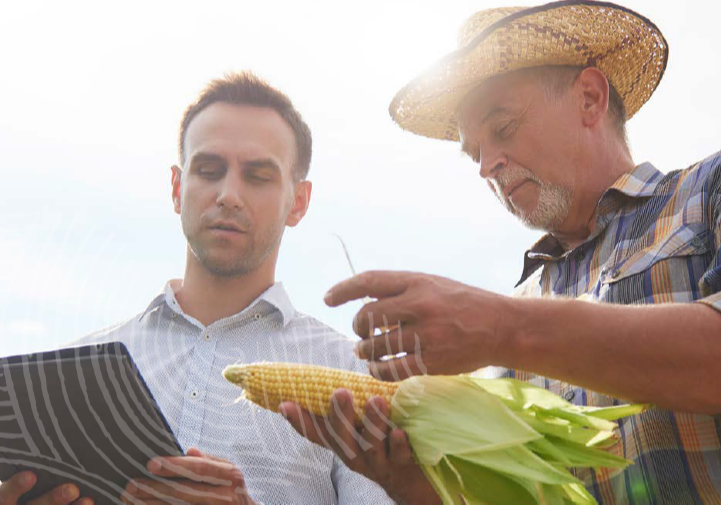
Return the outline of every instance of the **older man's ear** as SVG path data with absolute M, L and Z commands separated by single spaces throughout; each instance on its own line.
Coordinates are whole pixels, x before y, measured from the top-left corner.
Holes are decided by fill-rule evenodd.
M 581 116 L 582 124 L 587 127 L 593 127 L 598 124 L 607 114 L 609 103 L 609 84 L 607 79 L 603 73 L 596 68 L 590 67 L 583 70 L 577 79 L 573 88 L 579 100 L 579 111 Z

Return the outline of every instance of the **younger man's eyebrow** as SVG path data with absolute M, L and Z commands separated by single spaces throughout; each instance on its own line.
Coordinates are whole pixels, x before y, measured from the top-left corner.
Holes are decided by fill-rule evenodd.
M 200 151 L 194 154 L 189 161 L 189 165 L 196 164 L 200 162 L 208 162 L 225 163 L 224 157 L 213 153 Z
M 248 168 L 254 168 L 258 169 L 263 168 L 269 168 L 276 171 L 280 172 L 281 170 L 280 166 L 278 165 L 276 161 L 270 158 L 260 158 L 249 160 L 244 162 L 243 165 Z

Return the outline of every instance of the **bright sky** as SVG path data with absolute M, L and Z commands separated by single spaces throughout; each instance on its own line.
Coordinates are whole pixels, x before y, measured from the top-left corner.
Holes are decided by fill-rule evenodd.
M 176 131 L 183 110 L 207 81 L 231 70 L 251 69 L 290 95 L 314 133 L 314 157 L 310 175 L 315 187 L 310 211 L 303 223 L 285 235 L 278 272 L 298 309 L 350 334 L 350 319 L 361 303 L 331 310 L 321 302 L 325 290 L 351 273 L 333 232 L 344 236 L 357 269 L 399 269 L 423 271 L 446 276 L 508 295 L 520 274 L 523 252 L 540 234 L 523 229 L 492 196 L 471 161 L 462 157 L 456 144 L 419 138 L 400 130 L 391 122 L 386 108 L 397 88 L 455 46 L 455 31 L 469 14 L 482 8 L 530 2 L 475 1 L 433 2 L 380 0 L 357 1 L 149 1 L 102 2 L 73 0 L 4 3 L 0 8 L 0 144 L 2 179 L 0 186 L 0 356 L 55 347 L 142 311 L 169 278 L 183 276 L 185 241 L 170 201 L 170 167 L 176 160 Z M 716 0 L 685 2 L 629 0 L 623 4 L 649 17 L 661 28 L 671 47 L 667 72 L 653 98 L 628 124 L 634 160 L 651 161 L 664 172 L 684 167 L 721 149 L 719 86 L 721 75 L 720 3 Z

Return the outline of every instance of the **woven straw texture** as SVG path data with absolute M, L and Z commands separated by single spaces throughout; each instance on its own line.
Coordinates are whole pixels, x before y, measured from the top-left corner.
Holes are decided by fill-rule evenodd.
M 443 58 L 408 84 L 397 93 L 389 108 L 390 115 L 402 128 L 423 136 L 454 141 L 459 140 L 456 109 L 463 97 L 485 79 L 524 68 L 548 65 L 594 66 L 602 71 L 622 98 L 628 118 L 632 117 L 649 98 L 656 88 L 664 72 L 668 54 L 666 41 L 657 27 L 644 17 L 620 6 L 603 2 L 579 1 L 563 1 L 532 8 L 500 8 L 481 11 L 470 17 L 459 31 L 458 42 L 459 49 Z

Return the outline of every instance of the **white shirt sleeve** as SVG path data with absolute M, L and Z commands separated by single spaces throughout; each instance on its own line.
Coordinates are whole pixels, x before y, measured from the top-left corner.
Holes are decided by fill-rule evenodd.
M 365 505 L 369 504 L 378 505 L 391 505 L 397 503 L 390 498 L 382 487 L 364 476 L 351 470 L 334 454 L 331 478 L 338 497 L 338 505 Z

